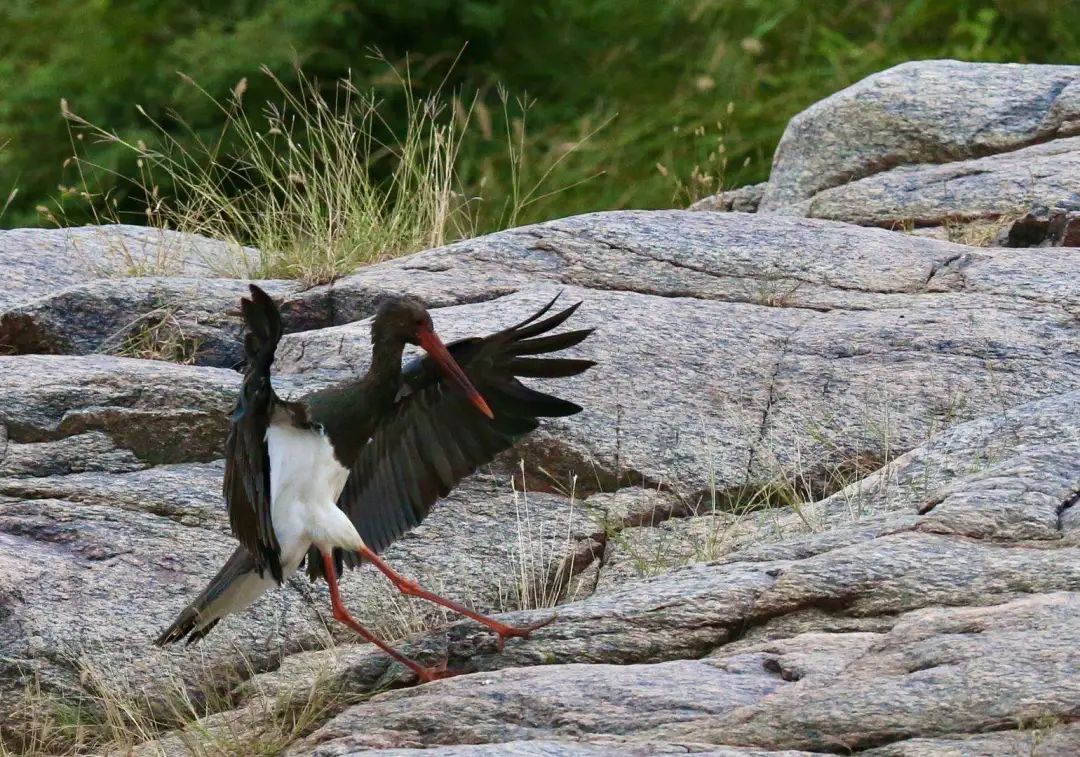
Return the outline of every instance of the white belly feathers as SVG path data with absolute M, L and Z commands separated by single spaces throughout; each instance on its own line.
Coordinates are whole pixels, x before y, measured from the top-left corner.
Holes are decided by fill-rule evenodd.
M 283 424 L 272 424 L 267 428 L 266 438 L 269 452 L 271 493 L 271 514 L 274 530 L 281 549 L 281 561 L 286 570 L 294 569 L 312 544 L 325 551 L 335 546 L 356 550 L 362 541 L 346 515 L 335 505 L 350 472 L 335 459 L 332 446 L 324 433 Z

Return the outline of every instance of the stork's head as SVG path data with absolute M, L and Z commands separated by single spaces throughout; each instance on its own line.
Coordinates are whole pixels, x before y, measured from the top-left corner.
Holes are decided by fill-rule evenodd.
M 487 403 L 473 385 L 465 372 L 453 357 L 434 329 L 431 317 L 426 308 L 419 300 L 409 296 L 387 297 L 379 306 L 372 324 L 372 342 L 376 345 L 383 343 L 410 344 L 417 345 L 426 351 L 450 381 L 455 384 L 470 401 L 489 418 L 494 417 Z

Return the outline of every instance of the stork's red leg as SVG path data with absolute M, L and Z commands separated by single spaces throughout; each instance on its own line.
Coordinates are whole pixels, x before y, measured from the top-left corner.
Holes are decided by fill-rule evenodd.
M 358 552 L 364 559 L 370 562 L 388 577 L 402 593 L 431 601 L 472 619 L 493 630 L 498 636 L 498 648 L 502 649 L 506 638 L 510 637 L 527 638 L 531 632 L 550 623 L 555 620 L 555 616 L 530 625 L 518 627 L 508 625 L 474 611 L 457 602 L 441 596 L 423 588 L 416 583 L 398 573 L 369 548 L 365 546 Z
M 421 681 L 428 682 L 454 675 L 447 671 L 445 662 L 437 666 L 426 667 L 403 655 L 356 621 L 344 606 L 340 596 L 333 558 L 329 554 L 323 553 L 324 576 L 329 586 L 334 618 L 350 628 L 367 641 L 377 646 L 395 660 L 406 666 L 416 674 Z

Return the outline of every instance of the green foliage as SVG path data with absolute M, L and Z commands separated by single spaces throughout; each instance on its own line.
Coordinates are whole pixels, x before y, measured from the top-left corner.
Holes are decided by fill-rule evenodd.
M 554 160 L 603 123 L 605 127 L 557 165 L 548 187 L 571 187 L 525 207 L 515 223 L 614 207 L 663 207 L 708 189 L 760 180 L 768 174 L 769 156 L 788 118 L 811 103 L 875 71 L 904 60 L 939 57 L 994 61 L 1074 63 L 1080 47 L 1080 4 L 1045 0 L 828 0 L 818 3 L 790 0 L 416 0 L 406 2 L 343 0 L 6 0 L 0 8 L 0 140 L 0 188 L 19 187 L 0 222 L 15 226 L 40 222 L 34 207 L 60 202 L 66 223 L 90 219 L 72 165 L 63 166 L 73 151 L 59 105 L 62 98 L 87 121 L 115 131 L 131 144 L 162 139 L 135 107 L 181 138 L 211 139 L 221 131 L 222 113 L 176 74 L 182 70 L 220 101 L 245 77 L 250 86 L 243 100 L 252 120 L 276 90 L 270 80 L 257 74 L 262 64 L 289 86 L 296 83 L 296 64 L 326 88 L 350 72 L 358 86 L 395 87 L 369 49 L 376 47 L 402 67 L 407 57 L 417 93 L 438 90 L 481 94 L 475 113 L 478 136 L 461 144 L 460 178 L 467 189 L 493 201 L 512 193 L 512 173 L 520 186 L 532 186 Z M 142 199 L 111 173 L 136 176 L 135 155 L 114 143 L 91 145 L 93 162 L 105 168 L 88 185 L 109 195 L 138 222 Z M 502 108 L 497 85 L 529 101 L 527 135 L 515 172 L 497 121 Z M 507 221 L 490 201 L 491 214 L 479 219 L 481 231 Z M 175 111 L 194 134 L 183 137 Z

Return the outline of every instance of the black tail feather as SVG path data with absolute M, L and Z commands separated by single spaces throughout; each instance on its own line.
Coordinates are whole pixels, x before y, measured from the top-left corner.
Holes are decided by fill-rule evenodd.
M 551 330 L 557 327 L 563 323 L 573 315 L 582 303 L 580 301 L 556 314 L 538 322 L 531 322 L 522 327 L 514 327 L 513 332 L 516 342 L 533 337 Z
M 238 547 L 206 587 L 188 606 L 184 608 L 174 621 L 154 642 L 158 646 L 164 646 L 185 639 L 188 645 L 206 636 L 219 621 L 220 617 L 207 619 L 207 615 L 213 603 L 223 597 L 234 585 L 237 580 L 255 571 L 255 564 L 250 554 L 243 547 Z
M 250 361 L 269 364 L 273 357 L 274 351 L 283 333 L 282 319 L 278 307 L 266 292 L 255 285 L 250 285 L 251 298 L 241 298 L 241 310 L 247 329 L 245 337 L 245 350 Z
M 581 411 L 582 407 L 574 403 L 528 388 L 515 379 L 508 384 L 501 387 L 501 392 L 517 405 L 517 415 L 528 414 L 537 417 L 562 417 L 575 414 Z
M 545 318 L 543 321 L 536 322 L 522 328 L 515 329 L 514 338 L 518 341 L 539 335 L 565 323 L 567 319 L 581 307 L 581 302 L 577 302 L 567 309 Z

